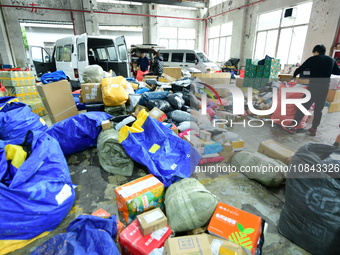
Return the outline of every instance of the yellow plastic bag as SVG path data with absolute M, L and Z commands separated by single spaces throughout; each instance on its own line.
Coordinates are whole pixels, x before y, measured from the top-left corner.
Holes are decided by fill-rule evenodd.
M 105 106 L 118 106 L 124 104 L 128 99 L 128 95 L 126 91 L 127 82 L 125 78 L 121 76 L 117 76 L 119 77 L 111 77 L 102 79 L 102 92 L 103 102 Z

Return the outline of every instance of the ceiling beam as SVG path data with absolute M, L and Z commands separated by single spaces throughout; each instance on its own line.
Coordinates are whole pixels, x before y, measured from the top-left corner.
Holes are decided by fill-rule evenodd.
M 187 0 L 148 0 L 132 0 L 132 2 L 137 2 L 153 4 L 154 4 L 173 5 L 185 7 L 205 8 L 207 7 L 207 3 L 205 2 L 208 0 L 195 0 L 191 1 Z M 124 1 L 131 2 L 131 0 L 121 0 L 119 1 Z

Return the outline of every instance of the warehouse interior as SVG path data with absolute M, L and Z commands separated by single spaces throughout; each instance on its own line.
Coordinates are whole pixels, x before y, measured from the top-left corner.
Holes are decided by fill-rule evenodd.
M 82 254 L 167 255 L 212 254 L 277 255 L 340 254 L 339 173 L 340 76 L 332 75 L 328 95 L 322 111 L 322 118 L 315 135 L 287 132 L 283 123 L 294 118 L 297 107 L 293 101 L 294 114 L 286 118 L 279 110 L 284 107 L 282 93 L 278 92 L 277 100 L 272 99 L 277 90 L 294 87 L 305 90 L 310 82 L 308 78 L 293 79 L 294 71 L 312 56 L 314 45 L 324 45 L 329 56 L 339 65 L 340 53 L 340 0 L 157 0 L 121 1 L 109 0 L 38 1 L 0 0 L 0 88 L 7 89 L 0 96 L 0 146 L 1 153 L 0 186 L 0 254 L 19 255 L 36 254 Z M 74 88 L 69 76 L 48 84 L 42 84 L 29 50 L 31 46 L 44 47 L 51 61 L 58 39 L 83 35 L 90 37 L 111 38 L 116 45 L 120 68 L 115 65 L 104 71 L 100 82 L 87 82 L 81 71 L 80 87 Z M 203 52 L 219 69 L 199 72 L 184 69 L 183 65 L 165 66 L 163 76 L 134 76 L 132 48 L 142 44 L 154 47 L 161 45 L 164 53 L 169 49 Z M 37 144 L 50 142 L 35 156 L 41 161 L 27 168 L 33 170 L 45 167 L 34 187 L 26 187 L 30 181 L 24 171 L 24 188 L 8 185 L 5 172 L 7 166 L 17 161 L 9 157 L 6 138 L 13 127 L 12 143 L 26 147 L 29 114 L 34 114 L 39 124 L 29 124 L 47 133 L 32 133 Z M 182 123 L 158 105 L 159 97 L 152 97 L 153 93 L 165 93 L 184 103 L 175 111 L 188 112 L 188 128 L 181 127 Z M 104 93 L 104 80 L 111 81 L 110 70 L 117 68 L 114 82 L 124 84 L 127 96 L 121 103 L 109 104 Z M 249 167 L 263 167 L 264 162 L 272 166 L 290 167 L 300 174 L 290 178 L 282 171 L 252 175 L 238 170 L 247 163 Z M 146 228 L 139 217 L 151 212 L 158 213 L 161 208 L 164 221 L 154 226 L 150 234 L 145 234 Z M 118 130 L 115 144 L 103 159 L 103 145 L 98 142 L 108 130 Z M 6 113 L 8 105 L 21 103 L 20 108 L 27 104 L 26 119 Z M 97 213 L 102 222 L 87 218 L 77 222 L 88 224 L 71 232 L 70 227 L 82 216 Z M 238 213 L 244 217 L 232 231 L 241 235 L 238 241 L 227 231 Z M 114 39 L 123 36 L 127 59 L 123 58 Z M 103 168 L 103 160 L 111 160 L 119 167 L 113 173 Z M 314 118 L 312 105 L 310 115 L 303 118 L 303 128 L 311 128 Z M 257 110 L 268 110 L 276 101 L 277 110 L 268 114 L 254 114 L 252 102 Z M 333 175 L 309 170 L 323 164 Z M 136 197 L 129 199 L 122 198 L 129 187 Z M 85 97 L 88 87 L 96 93 L 95 99 Z M 56 182 L 65 182 L 61 199 Z M 241 242 L 243 236 L 252 238 L 253 246 Z M 154 184 L 142 193 L 141 182 Z M 161 185 L 159 198 L 150 190 Z M 80 53 L 78 46 L 72 46 L 73 57 Z M 235 113 L 236 105 L 244 107 L 243 113 Z M 52 102 L 60 108 L 56 115 L 52 110 Z M 224 219 L 224 211 L 235 210 Z M 139 101 L 132 100 L 141 89 Z M 145 139 L 145 144 L 133 144 L 140 139 Z M 24 189 L 30 192 L 31 196 L 24 198 Z M 168 177 L 162 169 L 170 166 Z M 35 203 L 43 197 L 42 208 Z M 127 69 L 127 75 L 122 75 L 121 66 Z M 238 59 L 234 67 L 226 63 Z M 128 163 L 132 173 L 124 172 Z M 258 222 L 256 226 L 251 225 L 254 217 Z M 157 151 L 165 154 L 152 157 Z M 132 117 L 134 122 L 122 122 Z M 264 77 L 267 66 L 270 74 Z M 46 184 L 49 175 L 54 179 Z M 48 170 L 56 170 L 54 177 Z M 58 87 L 47 87 L 58 82 Z M 70 153 L 63 150 L 69 145 Z M 177 162 L 169 166 L 170 159 Z M 243 97 L 235 97 L 238 91 Z M 65 186 L 72 187 L 66 193 Z M 214 152 L 206 153 L 207 147 Z M 179 166 L 181 173 L 174 171 Z M 209 216 L 200 216 L 209 211 Z M 143 138 L 133 135 L 144 134 Z M 116 145 L 123 151 L 116 151 Z

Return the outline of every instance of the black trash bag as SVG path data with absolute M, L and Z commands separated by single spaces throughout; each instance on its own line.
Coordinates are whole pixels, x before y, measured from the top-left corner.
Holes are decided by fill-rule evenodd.
M 146 107 L 150 110 L 151 110 L 155 107 L 156 107 L 165 113 L 166 113 L 173 110 L 173 109 L 168 101 L 164 100 L 148 100 L 146 103 Z
M 267 55 L 266 54 L 265 58 L 259 61 L 258 60 L 258 65 L 264 65 L 265 64 L 265 60 L 268 59 L 273 59 L 273 58 Z
M 197 110 L 199 110 L 199 106 L 200 102 L 199 101 L 193 93 L 186 89 L 183 89 L 182 94 L 183 92 L 183 98 L 185 102 L 185 106 L 186 105 L 193 108 Z
M 147 79 L 146 82 L 148 85 L 157 85 L 157 80 L 155 79 Z
M 186 105 L 183 105 L 183 108 L 182 106 L 181 110 L 186 112 L 190 112 L 190 107 Z
M 186 121 L 191 121 L 197 123 L 198 121 L 196 117 L 187 112 L 186 112 L 179 110 L 175 110 L 167 113 L 167 117 L 178 123 L 180 123 Z
M 285 195 L 285 203 L 280 215 L 278 230 L 281 234 L 307 251 L 315 255 L 333 255 L 340 254 L 339 238 L 340 234 L 339 221 L 340 223 L 340 212 L 339 208 L 340 202 L 340 177 L 339 173 L 340 161 L 340 148 L 324 144 L 310 143 L 301 147 L 294 155 L 290 163 L 290 170 L 287 175 Z
M 185 103 L 184 99 L 179 95 L 175 93 L 176 94 L 170 94 L 167 96 L 167 100 L 170 104 L 173 109 L 180 110 L 183 106 Z

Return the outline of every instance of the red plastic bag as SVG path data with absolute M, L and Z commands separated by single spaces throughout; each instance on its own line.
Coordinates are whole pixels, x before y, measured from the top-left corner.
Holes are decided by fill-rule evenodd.
M 143 75 L 147 74 L 150 72 L 148 71 L 144 71 L 144 72 L 140 70 L 137 70 L 137 73 L 136 78 L 138 81 L 142 81 L 143 79 Z
M 0 92 L 2 92 L 6 93 L 6 88 L 3 86 L 2 85 L 1 81 L 0 83 Z

